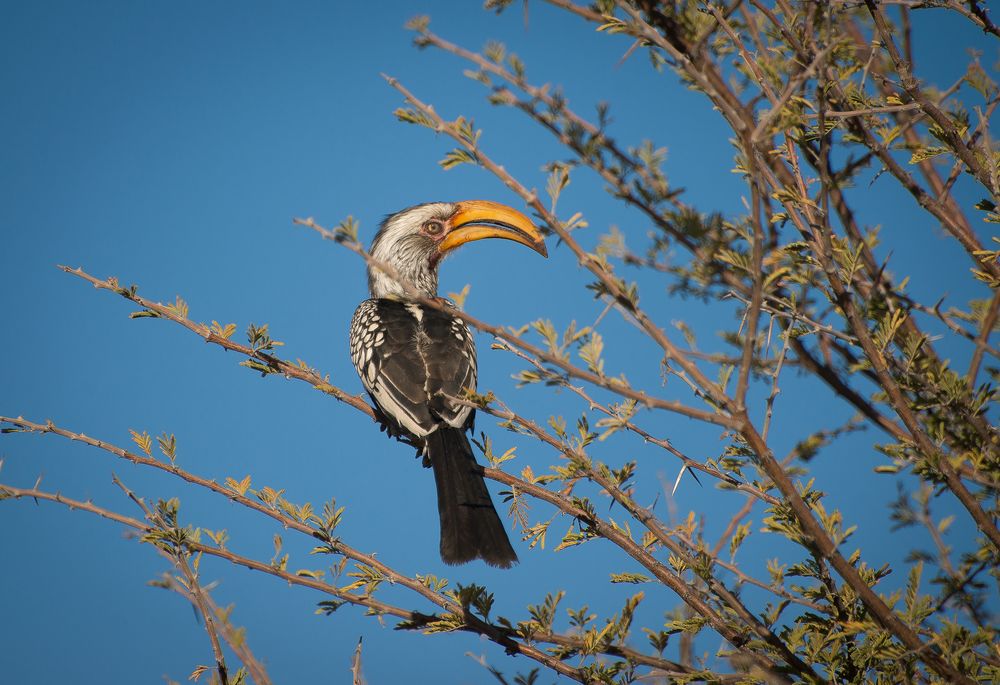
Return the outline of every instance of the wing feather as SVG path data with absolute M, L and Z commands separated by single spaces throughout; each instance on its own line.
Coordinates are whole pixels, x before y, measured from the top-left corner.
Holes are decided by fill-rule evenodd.
M 443 424 L 455 427 L 470 427 L 474 415 L 471 408 L 455 402 L 453 398 L 461 397 L 465 388 L 475 389 L 477 378 L 474 340 L 464 322 L 450 313 L 414 304 L 385 299 L 364 301 L 357 309 L 351 325 L 350 345 L 352 360 L 364 386 L 384 415 L 411 435 L 422 438 Z

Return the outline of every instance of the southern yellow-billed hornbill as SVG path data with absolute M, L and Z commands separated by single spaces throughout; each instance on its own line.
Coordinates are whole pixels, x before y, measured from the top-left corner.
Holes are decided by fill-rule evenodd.
M 438 264 L 447 253 L 466 242 L 487 238 L 507 238 L 547 255 L 541 233 L 524 214 L 503 205 L 483 200 L 453 203 L 430 203 L 408 208 L 385 219 L 369 251 L 374 261 L 391 267 L 400 281 L 374 265 L 368 267 L 370 298 L 359 304 L 350 327 L 350 349 L 353 363 L 376 406 L 378 418 L 391 436 L 415 445 L 430 465 L 436 482 L 441 531 L 440 554 L 445 563 L 458 564 L 481 558 L 490 565 L 507 568 L 518 560 L 495 509 L 465 433 L 473 427 L 474 410 L 454 400 L 463 396 L 463 389 L 475 390 L 477 378 L 476 350 L 472 336 L 458 313 L 417 303 L 407 291 L 411 288 L 426 298 L 437 298 Z

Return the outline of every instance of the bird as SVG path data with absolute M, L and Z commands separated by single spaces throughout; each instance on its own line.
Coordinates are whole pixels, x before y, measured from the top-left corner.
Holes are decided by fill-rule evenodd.
M 443 258 L 465 243 L 490 238 L 509 239 L 548 257 L 543 234 L 527 216 L 515 209 L 493 201 L 476 200 L 456 202 L 432 202 L 409 207 L 384 219 L 369 249 L 368 282 L 370 298 L 361 302 L 352 318 L 349 340 L 351 360 L 374 406 L 376 418 L 390 437 L 412 445 L 434 473 L 440 522 L 440 555 L 445 564 L 456 565 L 479 559 L 494 567 L 509 568 L 519 561 L 486 487 L 482 468 L 477 462 L 466 433 L 473 429 L 475 410 L 460 400 L 466 392 L 476 390 L 478 370 L 474 339 L 460 312 L 447 300 L 438 297 L 438 268 Z M 426 301 L 436 301 L 440 306 L 429 306 Z

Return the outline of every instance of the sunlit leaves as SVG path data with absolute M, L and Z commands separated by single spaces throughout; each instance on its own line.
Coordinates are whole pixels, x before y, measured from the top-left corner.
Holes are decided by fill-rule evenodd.
M 948 153 L 950 149 L 946 147 L 938 146 L 928 146 L 914 150 L 909 160 L 909 164 L 916 164 L 933 158 L 942 154 Z
M 538 605 L 529 605 L 527 609 L 535 628 L 539 631 L 552 632 L 557 608 L 565 595 L 565 591 L 558 591 L 558 592 L 547 594 L 543 602 Z M 522 635 L 530 639 L 530 633 L 522 629 Z
M 907 320 L 907 315 L 905 311 L 897 309 L 883 317 L 873 335 L 873 339 L 880 352 L 885 353 L 887 347 L 892 343 L 903 324 Z
M 570 183 L 570 169 L 569 165 L 561 163 L 554 163 L 551 167 L 547 181 L 546 188 L 547 193 L 550 199 L 550 212 L 555 214 L 558 201 L 561 193 Z
M 171 464 L 174 464 L 176 459 L 176 437 L 172 434 L 168 435 L 164 433 L 157 438 L 158 446 L 162 454 L 169 460 Z
M 429 27 L 430 21 L 430 17 L 426 15 L 416 15 L 405 23 L 404 27 L 408 30 L 419 32 L 426 31 Z
M 227 477 L 225 483 L 227 487 L 236 492 L 242 496 L 245 496 L 251 484 L 251 477 L 249 474 L 240 481 L 236 481 L 235 479 Z
M 683 632 L 695 635 L 701 631 L 705 626 L 707 622 L 705 618 L 698 616 L 690 618 L 674 620 L 668 621 L 665 625 L 667 633 L 672 634 Z
M 496 64 L 502 64 L 504 61 L 506 53 L 506 47 L 502 42 L 496 41 L 488 41 L 483 48 L 483 54 L 487 59 Z
M 399 121 L 418 125 L 433 129 L 436 129 L 436 124 L 429 116 L 417 109 L 413 108 L 398 108 L 393 113 Z
M 359 562 L 355 562 L 355 570 L 347 574 L 347 576 L 356 579 L 352 582 L 339 589 L 346 592 L 362 588 L 364 588 L 364 595 L 370 596 L 386 579 L 383 573 L 370 565 Z
M 494 595 L 486 590 L 486 588 L 480 585 L 474 584 L 467 585 L 457 584 L 455 590 L 446 591 L 445 595 L 451 598 L 465 609 L 473 609 L 485 620 L 489 620 L 494 601 Z
M 610 573 L 610 582 L 615 583 L 622 583 L 637 584 L 651 582 L 652 578 L 640 573 Z
M 333 238 L 335 242 L 353 244 L 358 244 L 359 240 L 359 232 L 360 224 L 352 215 L 348 215 L 345 219 L 341 220 L 333 229 Z
M 223 325 L 216 321 L 212 320 L 210 329 L 212 334 L 225 339 L 229 339 L 235 331 L 238 326 L 234 323 L 230 323 Z
M 629 399 L 619 403 L 613 403 L 610 407 L 612 415 L 599 419 L 594 425 L 599 429 L 603 429 L 603 432 L 598 436 L 598 440 L 603 441 L 607 439 L 619 430 L 628 426 L 630 421 L 637 411 L 638 401 Z
M 443 159 L 438 162 L 443 169 L 448 170 L 465 163 L 474 164 L 478 164 L 478 159 L 475 154 L 463 148 L 455 148 L 447 153 Z
M 752 522 L 747 521 L 738 525 L 730 540 L 729 551 L 731 558 L 735 558 L 736 552 L 751 531 L 751 526 Z
M 460 310 L 464 309 L 464 306 L 471 289 L 471 285 L 467 283 L 463 287 L 461 291 L 457 292 L 448 292 L 448 298 L 453 302 L 456 309 Z
M 586 341 L 579 349 L 578 353 L 580 357 L 585 363 L 588 369 L 598 375 L 603 377 L 604 371 L 604 362 L 602 355 L 604 348 L 603 338 L 598 332 L 592 331 L 587 337 Z
M 978 60 L 970 64 L 964 78 L 965 82 L 982 95 L 983 99 L 988 101 L 993 99 L 996 95 L 998 88 L 997 84 L 982 67 Z
M 130 429 L 129 432 L 133 441 L 147 457 L 151 457 L 152 440 L 149 434 L 143 430 L 142 434 Z
M 310 578 L 314 580 L 323 580 L 325 573 L 323 570 L 306 569 L 300 569 L 295 572 L 296 576 L 302 577 L 306 577 Z
M 283 342 L 272 340 L 269 334 L 268 325 L 266 323 L 259 327 L 252 323 L 248 325 L 247 334 L 247 339 L 253 352 L 272 351 L 279 346 L 284 346 Z
M 205 534 L 215 545 L 221 549 L 225 549 L 229 538 L 228 532 L 225 530 L 214 531 L 206 529 L 202 529 Z

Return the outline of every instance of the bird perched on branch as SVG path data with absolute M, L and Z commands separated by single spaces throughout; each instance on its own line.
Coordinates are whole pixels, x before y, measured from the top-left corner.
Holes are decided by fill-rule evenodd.
M 507 238 L 548 256 L 541 233 L 525 215 L 509 207 L 485 200 L 453 203 L 429 203 L 408 208 L 385 219 L 371 246 L 368 279 L 371 298 L 359 304 L 350 328 L 350 349 L 353 363 L 376 408 L 376 415 L 389 435 L 416 446 L 432 469 L 436 483 L 441 532 L 440 555 L 447 564 L 460 564 L 479 558 L 491 565 L 507 569 L 518 560 L 486 488 L 482 467 L 477 463 L 465 432 L 473 428 L 474 409 L 459 401 L 465 391 L 477 389 L 477 360 L 473 337 L 460 315 L 446 300 L 437 298 L 438 266 L 447 253 L 468 242 L 488 238 Z

